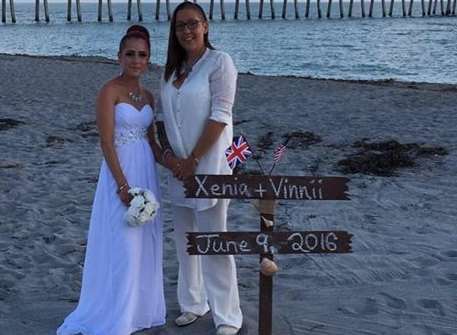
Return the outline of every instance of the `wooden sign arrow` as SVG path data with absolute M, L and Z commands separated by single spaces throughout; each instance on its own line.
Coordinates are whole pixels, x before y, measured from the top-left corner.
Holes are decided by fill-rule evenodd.
M 191 198 L 225 198 L 248 199 L 274 199 L 297 200 L 349 200 L 347 183 L 350 179 L 343 177 L 318 177 L 296 176 L 272 176 L 250 175 L 195 175 L 184 182 L 186 197 Z

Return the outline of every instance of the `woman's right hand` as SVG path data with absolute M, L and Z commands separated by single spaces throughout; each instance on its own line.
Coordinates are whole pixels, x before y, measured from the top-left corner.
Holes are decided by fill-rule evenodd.
M 118 195 L 121 201 L 128 207 L 130 203 L 130 202 L 133 198 L 131 194 L 128 193 L 130 188 L 128 185 L 127 186 L 121 189 L 118 193 Z

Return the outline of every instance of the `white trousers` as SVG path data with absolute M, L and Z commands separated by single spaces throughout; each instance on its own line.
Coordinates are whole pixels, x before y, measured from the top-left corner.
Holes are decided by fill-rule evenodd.
M 204 256 L 188 255 L 186 232 L 208 232 L 227 231 L 227 211 L 230 199 L 219 199 L 214 207 L 203 211 L 197 211 L 191 208 L 176 206 L 172 207 L 176 247 L 179 264 L 178 289 L 178 301 L 182 312 L 191 312 L 198 315 L 204 315 L 210 308 L 216 326 L 225 325 L 241 328 L 242 322 L 242 315 L 240 307 L 237 280 L 236 266 L 233 255 L 226 255 L 214 256 L 210 255 Z

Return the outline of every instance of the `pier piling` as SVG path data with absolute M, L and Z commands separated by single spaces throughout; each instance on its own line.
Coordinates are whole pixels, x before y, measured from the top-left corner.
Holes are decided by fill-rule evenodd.
M 224 0 L 220 0 L 220 5 L 221 19 L 224 20 L 225 20 L 225 15 Z
M 369 15 L 368 15 L 371 19 L 373 11 L 374 0 L 370 0 L 369 13 Z
M 365 5 L 364 0 L 361 0 L 361 14 L 364 19 L 365 16 Z
M 332 0 L 328 0 L 327 11 L 326 17 L 329 18 L 330 18 L 331 14 L 331 12 Z
M 235 6 L 234 19 L 236 20 L 238 19 L 239 5 L 239 0 L 236 0 L 235 2 Z
M 275 19 L 275 13 L 274 4 L 274 0 L 270 0 L 271 17 L 273 19 Z
M 412 16 L 412 12 L 414 0 L 410 0 L 408 12 L 408 16 L 412 17 L 410 16 Z
M 12 23 L 16 23 L 16 18 L 15 11 L 14 0 L 10 0 L 10 9 L 11 19 Z
M 382 16 L 385 17 L 386 17 L 386 12 L 385 8 L 386 10 L 385 5 L 385 0 L 381 0 L 382 12 Z
M 262 19 L 263 16 L 263 12 L 264 0 L 260 0 L 259 7 L 259 13 L 258 18 L 261 19 Z
M 354 0 L 350 0 L 349 4 L 348 17 L 352 17 L 353 1 Z
M 246 10 L 246 16 L 247 20 L 250 20 L 251 18 L 250 8 L 250 4 L 249 0 L 245 0 Z
M 2 23 L 6 23 L 6 0 L 2 0 Z
M 287 0 L 283 0 L 282 13 L 282 18 L 285 19 L 286 19 L 287 4 Z
M 80 1 L 81 0 L 76 0 L 77 16 L 77 18 L 78 22 L 82 22 L 81 10 Z
M 402 0 L 402 9 L 403 17 L 406 17 L 406 7 L 405 0 Z
M 339 6 L 340 14 L 340 18 L 344 18 L 344 11 L 343 4 L 343 0 L 339 0 Z
M 391 0 L 390 5 L 389 11 L 389 15 L 391 18 L 393 14 L 394 0 Z
M 422 14 L 423 18 L 426 14 L 425 9 L 425 0 L 421 0 L 421 4 Z
M 213 20 L 213 16 L 214 4 L 214 0 L 210 0 L 209 16 L 209 19 L 212 20 Z
M 158 20 L 160 19 L 160 0 L 156 0 L 156 6 L 155 15 L 155 19 Z
M 305 17 L 308 18 L 309 16 L 310 4 L 310 0 L 306 0 L 305 9 Z
M 318 18 L 320 19 L 322 17 L 320 5 L 320 0 L 317 0 L 316 5 L 317 3 Z

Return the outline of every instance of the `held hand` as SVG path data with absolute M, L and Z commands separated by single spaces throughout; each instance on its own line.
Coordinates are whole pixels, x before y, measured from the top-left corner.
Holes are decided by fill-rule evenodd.
M 168 154 L 164 160 L 164 166 L 170 170 L 171 170 L 174 176 L 176 176 L 178 172 L 178 167 L 179 159 L 175 156 L 172 154 Z
M 197 165 L 193 157 L 187 157 L 189 158 L 179 160 L 178 163 L 178 170 L 175 176 L 181 181 L 186 179 L 195 174 L 195 172 Z

